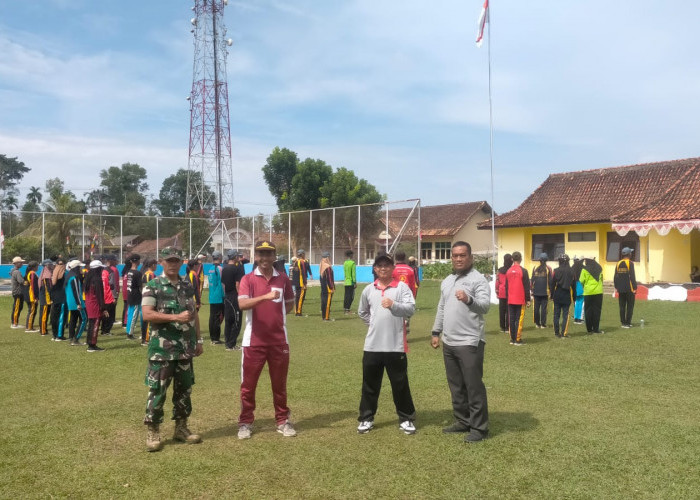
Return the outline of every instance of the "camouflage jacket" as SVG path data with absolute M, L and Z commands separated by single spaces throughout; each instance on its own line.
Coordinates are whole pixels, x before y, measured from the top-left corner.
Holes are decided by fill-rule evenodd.
M 188 323 L 169 322 L 165 323 L 150 322 L 151 335 L 148 347 L 149 360 L 155 361 L 174 360 L 182 360 L 194 357 L 196 342 L 195 320 Z M 143 290 L 142 299 L 142 306 L 153 306 L 158 313 L 177 314 L 186 310 L 196 314 L 195 290 L 189 281 L 180 276 L 178 283 L 174 286 L 166 276 L 160 276 L 147 283 Z

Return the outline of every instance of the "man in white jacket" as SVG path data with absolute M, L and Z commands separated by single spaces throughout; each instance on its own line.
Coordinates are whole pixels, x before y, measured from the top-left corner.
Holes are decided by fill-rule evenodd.
M 369 432 L 373 427 L 373 422 L 377 409 L 384 369 L 391 383 L 393 398 L 401 429 L 406 434 L 412 434 L 416 432 L 414 421 L 416 417 L 407 374 L 407 355 L 408 349 L 404 319 L 410 318 L 415 310 L 415 300 L 409 287 L 403 282 L 393 279 L 394 262 L 390 256 L 383 254 L 376 257 L 373 268 L 378 278 L 363 290 L 357 314 L 369 327 L 364 346 L 362 394 L 360 404 L 358 433 L 363 434 Z

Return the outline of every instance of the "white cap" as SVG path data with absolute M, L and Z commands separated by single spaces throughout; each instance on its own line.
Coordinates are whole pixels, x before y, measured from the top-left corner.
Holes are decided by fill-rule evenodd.
M 97 260 L 94 260 L 90 262 L 89 267 L 90 269 L 94 269 L 104 267 L 101 261 Z

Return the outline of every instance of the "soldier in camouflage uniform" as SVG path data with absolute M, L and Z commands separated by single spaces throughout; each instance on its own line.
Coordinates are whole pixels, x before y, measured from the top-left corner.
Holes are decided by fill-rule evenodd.
M 201 437 L 188 431 L 187 420 L 192 411 L 191 401 L 191 389 L 194 382 L 193 362 L 192 358 L 201 355 L 203 348 L 198 315 L 195 303 L 195 291 L 190 282 L 178 274 L 182 263 L 180 256 L 171 248 L 166 248 L 161 253 L 162 275 L 148 282 L 144 288 L 142 298 L 143 319 L 151 324 L 151 333 L 148 349 L 149 364 L 145 382 L 149 389 L 144 423 L 148 426 L 147 447 L 148 451 L 159 451 L 162 447 L 158 425 L 163 421 L 163 410 L 168 386 L 173 382 L 173 418 L 176 422 L 174 440 L 191 443 L 201 443 Z

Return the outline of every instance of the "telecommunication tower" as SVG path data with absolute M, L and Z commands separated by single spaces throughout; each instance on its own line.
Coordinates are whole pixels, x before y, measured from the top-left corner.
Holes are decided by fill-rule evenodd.
M 223 208 L 234 207 L 233 192 L 233 182 L 226 61 L 229 47 L 234 43 L 226 37 L 226 29 L 223 19 L 224 10 L 229 0 L 194 0 L 195 5 L 192 9 L 195 15 L 191 20 L 194 43 L 193 81 L 191 93 L 189 97 L 191 115 L 186 210 L 211 207 L 220 215 Z

